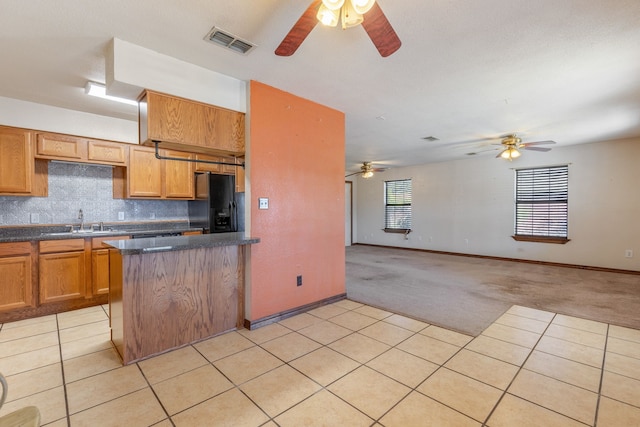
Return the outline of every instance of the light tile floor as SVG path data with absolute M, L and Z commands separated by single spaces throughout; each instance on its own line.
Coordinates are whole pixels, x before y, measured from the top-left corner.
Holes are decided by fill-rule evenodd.
M 27 405 L 39 406 L 45 425 L 54 426 L 371 426 L 584 426 L 640 426 L 640 331 L 517 306 L 513 307 L 476 338 L 350 301 L 343 300 L 253 331 L 235 331 L 124 367 L 110 342 L 106 307 L 97 307 L 0 325 L 0 371 L 7 377 L 10 395 L 0 415 Z

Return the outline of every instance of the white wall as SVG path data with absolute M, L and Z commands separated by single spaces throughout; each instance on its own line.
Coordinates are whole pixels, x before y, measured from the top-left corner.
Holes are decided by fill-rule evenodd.
M 358 177 L 354 197 L 357 207 L 354 211 L 357 225 L 354 242 L 452 252 L 632 270 L 640 270 L 640 166 L 640 139 L 633 139 L 560 147 L 546 153 L 526 151 L 520 159 L 510 162 L 487 155 L 476 158 L 402 168 L 390 169 L 367 180 Z M 514 227 L 514 168 L 557 165 L 569 164 L 569 241 L 566 245 L 516 241 L 512 239 Z M 406 241 L 403 235 L 383 232 L 384 222 L 383 181 L 388 180 L 412 178 L 413 200 L 412 232 Z M 634 251 L 634 258 L 624 258 L 626 248 Z
M 137 121 L 126 120 L 40 104 L 4 97 L 0 97 L 1 125 L 68 134 L 138 144 L 138 125 Z

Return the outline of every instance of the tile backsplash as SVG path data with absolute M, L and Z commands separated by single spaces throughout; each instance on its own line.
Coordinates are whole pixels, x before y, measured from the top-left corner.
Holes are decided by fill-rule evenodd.
M 112 168 L 94 165 L 56 162 L 49 162 L 49 197 L 14 197 L 0 196 L 0 225 L 51 224 L 79 224 L 78 213 L 82 208 L 86 224 L 102 222 L 119 222 L 119 213 L 124 212 L 124 221 L 175 220 L 187 220 L 188 215 L 187 201 L 137 200 L 113 199 Z

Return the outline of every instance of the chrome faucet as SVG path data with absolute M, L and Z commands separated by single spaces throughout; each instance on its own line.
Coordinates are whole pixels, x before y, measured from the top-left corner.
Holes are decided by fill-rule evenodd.
M 79 230 L 80 232 L 84 231 L 84 216 L 83 211 L 81 208 L 79 211 L 78 218 L 80 221 L 80 226 Z

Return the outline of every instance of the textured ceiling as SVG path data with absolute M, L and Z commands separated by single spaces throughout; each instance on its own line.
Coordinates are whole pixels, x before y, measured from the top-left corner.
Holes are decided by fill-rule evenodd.
M 466 157 L 467 152 L 483 152 L 503 134 L 517 132 L 525 141 L 556 140 L 558 146 L 640 136 L 640 0 L 515 0 L 377 1 L 403 42 L 400 50 L 387 58 L 381 58 L 361 26 L 347 30 L 317 26 L 292 57 L 279 57 L 272 53 L 311 0 L 134 0 L 0 0 L 0 96 L 134 120 L 136 109 L 88 97 L 82 91 L 87 80 L 105 82 L 105 50 L 113 37 L 243 80 L 256 80 L 345 112 L 346 116 L 346 169 L 356 171 L 361 161 L 373 161 L 376 165 L 401 166 Z M 203 38 L 214 25 L 258 45 L 247 57 L 204 42 Z M 421 139 L 427 135 L 439 138 L 435 143 Z

